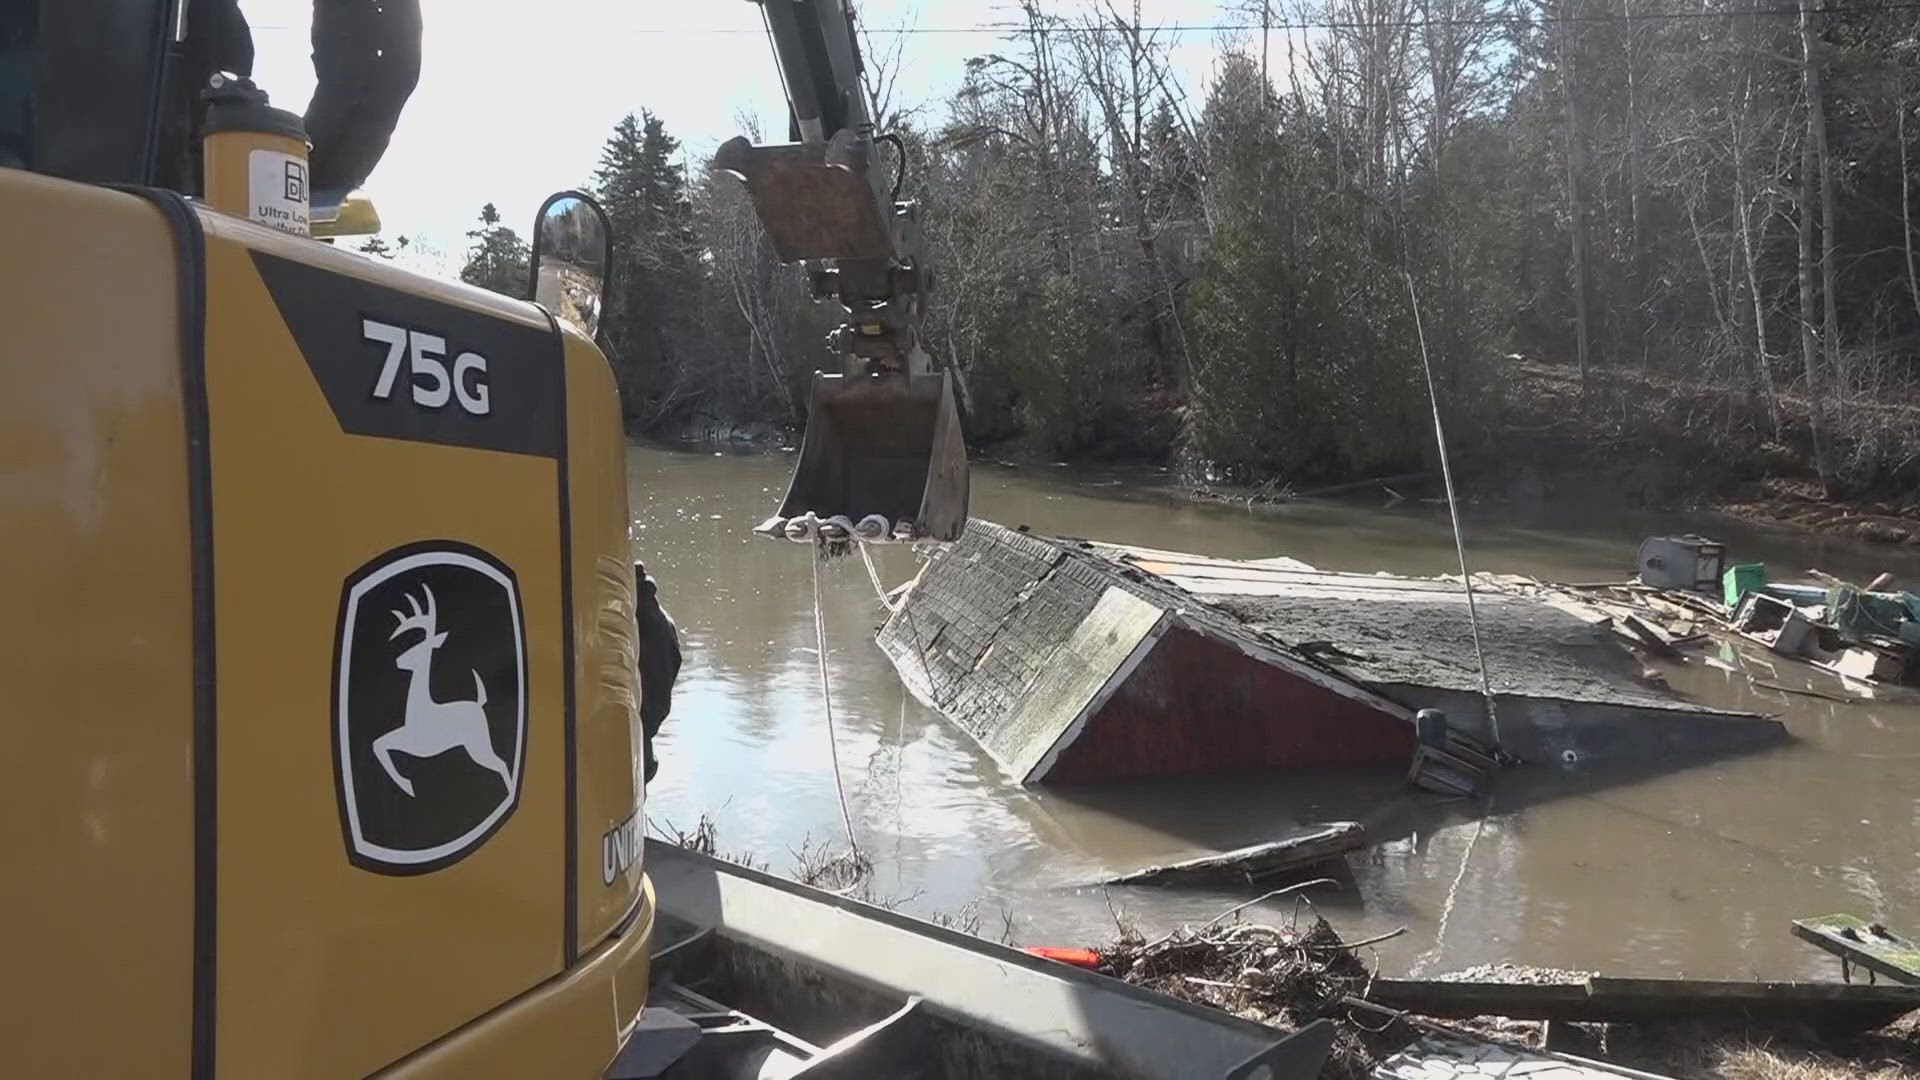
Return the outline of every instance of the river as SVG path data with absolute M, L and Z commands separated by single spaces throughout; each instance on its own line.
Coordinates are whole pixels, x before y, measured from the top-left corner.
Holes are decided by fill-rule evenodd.
M 1920 695 L 1897 689 L 1868 702 L 1843 703 L 1753 688 L 1748 676 L 1696 662 L 1663 668 L 1671 684 L 1704 704 L 1779 715 L 1797 739 L 1787 748 L 1650 777 L 1567 777 L 1545 768 L 1504 775 L 1489 815 L 1409 788 L 1399 776 L 1370 773 L 1134 783 L 1062 791 L 1014 786 L 965 735 L 909 697 L 872 637 L 885 616 L 859 558 L 824 563 L 818 583 L 836 742 L 831 742 L 817 659 L 813 569 L 806 549 L 749 535 L 783 493 L 792 458 L 632 447 L 627 454 L 636 544 L 682 631 L 685 662 L 646 809 L 656 836 L 712 815 L 722 852 L 750 855 L 786 873 L 803 844 L 845 845 L 834 780 L 834 749 L 859 841 L 875 862 L 873 894 L 913 915 L 974 913 L 983 935 L 1028 944 L 1081 945 L 1111 938 L 1116 916 L 1154 933 L 1217 915 L 1247 895 L 1086 888 L 1111 872 L 1271 838 L 1276 822 L 1362 820 L 1376 843 L 1351 857 L 1352 879 L 1313 894 L 1319 910 L 1350 940 L 1407 929 L 1376 948 L 1383 973 L 1436 972 L 1497 961 L 1645 976 L 1834 978 L 1836 962 L 1789 936 L 1791 919 L 1846 910 L 1913 931 L 1919 901 Z M 1154 478 L 975 466 L 973 514 L 1050 533 L 1240 558 L 1288 555 L 1328 570 L 1437 574 L 1458 571 L 1445 515 L 1434 509 L 1298 504 L 1255 513 L 1155 494 Z M 1527 514 L 1470 513 L 1465 524 L 1473 568 L 1578 582 L 1628 578 L 1642 537 L 1694 529 L 1727 543 L 1732 561 L 1760 561 L 1796 573 L 1811 566 L 1864 580 L 1883 570 L 1920 583 L 1920 558 L 1900 550 L 1766 531 L 1719 519 L 1558 508 Z M 916 571 L 912 552 L 886 548 L 879 567 L 888 588 Z M 1286 906 L 1253 914 L 1267 921 L 1291 917 Z

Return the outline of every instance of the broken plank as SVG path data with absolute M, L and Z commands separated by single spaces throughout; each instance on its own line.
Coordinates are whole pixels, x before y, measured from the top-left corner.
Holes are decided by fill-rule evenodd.
M 1680 657 L 1680 652 L 1665 636 L 1636 616 L 1624 613 L 1615 622 L 1616 633 L 1629 643 L 1645 649 L 1657 656 L 1670 659 Z
M 1314 831 L 1282 840 L 1172 864 L 1150 867 L 1110 879 L 1107 884 L 1172 886 L 1185 885 L 1250 883 L 1275 874 L 1303 867 L 1365 846 L 1364 828 L 1357 822 L 1340 822 L 1321 827 Z
M 1846 914 L 1835 914 L 1793 921 L 1792 932 L 1794 936 L 1839 957 L 1846 963 L 1859 966 L 1900 983 L 1920 985 L 1920 945 L 1888 930 L 1884 925 Z

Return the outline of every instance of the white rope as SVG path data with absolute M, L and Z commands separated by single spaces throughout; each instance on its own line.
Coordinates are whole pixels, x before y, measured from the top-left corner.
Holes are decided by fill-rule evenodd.
M 899 605 L 890 600 L 869 550 L 868 544 L 861 540 L 857 545 L 870 580 L 883 607 L 891 614 L 899 611 Z
M 837 798 L 851 851 L 857 856 L 859 851 L 847 801 L 837 749 L 837 741 L 831 695 L 827 653 L 827 645 L 820 585 L 820 565 L 824 558 L 824 551 L 817 548 L 812 561 L 813 601 L 819 675 L 826 717 L 831 759 Z
M 1402 271 L 1408 286 L 1433 417 L 1447 501 L 1457 553 L 1467 600 L 1471 635 L 1478 664 L 1481 684 L 1494 749 L 1499 751 L 1502 743 L 1489 671 L 1480 633 L 1474 589 L 1465 549 L 1461 521 L 1436 387 L 1421 318 L 1419 302 L 1411 274 Z
M 1493 808 L 1493 797 L 1491 793 L 1483 804 L 1478 823 L 1464 851 L 1454 879 L 1446 895 L 1432 948 L 1416 959 L 1410 970 L 1410 975 L 1417 977 L 1424 974 L 1429 964 L 1439 959 L 1443 952 L 1449 923 L 1474 850 Z

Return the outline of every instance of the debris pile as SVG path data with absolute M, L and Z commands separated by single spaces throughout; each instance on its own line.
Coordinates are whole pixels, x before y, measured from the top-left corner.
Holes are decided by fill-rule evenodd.
M 1239 921 L 1184 927 L 1153 942 L 1124 927 L 1118 940 L 1100 950 L 1101 972 L 1135 985 L 1284 1029 L 1296 1029 L 1319 1017 L 1336 1014 L 1343 999 L 1363 994 L 1371 974 L 1326 920 L 1313 915 L 1309 927 L 1276 927 Z M 1344 1022 L 1325 1075 L 1350 1080 L 1369 1077 L 1376 1064 L 1411 1038 L 1401 1030 L 1374 1031 Z
M 1894 590 L 1892 576 L 1883 574 L 1864 587 L 1816 569 L 1807 571 L 1805 583 L 1770 581 L 1765 564 L 1732 565 L 1714 575 L 1679 585 L 1669 575 L 1649 574 L 1644 559 L 1640 577 L 1632 581 L 1591 584 L 1552 584 L 1517 575 L 1476 574 L 1475 583 L 1488 591 L 1533 597 L 1576 615 L 1592 625 L 1606 625 L 1628 646 L 1646 656 L 1683 662 L 1689 657 L 1683 648 L 1715 637 L 1758 644 L 1776 655 L 1798 660 L 1840 677 L 1850 690 L 1864 692 L 1881 683 L 1920 684 L 1920 594 Z M 1767 686 L 1799 693 L 1796 688 Z
M 1442 1002 L 1446 1023 L 1367 1000 L 1394 980 L 1376 978 L 1356 952 L 1379 939 L 1348 943 L 1318 915 L 1280 927 L 1237 921 L 1237 911 L 1198 927 L 1186 926 L 1151 942 L 1123 923 L 1119 939 L 1097 951 L 1099 972 L 1144 988 L 1289 1031 L 1325 1017 L 1339 1024 L 1339 1037 L 1323 1076 L 1344 1080 L 1437 1075 L 1409 1067 L 1448 1061 L 1444 1048 L 1501 1052 L 1532 1067 L 1578 1062 L 1584 1066 L 1565 1075 L 1673 1077 L 1677 1080 L 1747 1080 L 1759 1076 L 1826 1080 L 1827 1076 L 1870 1075 L 1876 1080 L 1920 1080 L 1920 1042 L 1901 1023 L 1877 1030 L 1823 1032 L 1805 1024 L 1757 1019 L 1708 1023 L 1679 1016 L 1630 1022 L 1558 1022 L 1558 1038 L 1581 1046 L 1585 1060 L 1555 1055 L 1554 1024 L 1454 1008 L 1460 1002 Z M 1486 997 L 1469 987 L 1576 988 L 1599 980 L 1592 973 L 1498 964 L 1434 976 L 1434 984 L 1459 984 L 1463 1000 Z M 1753 1070 L 1764 1044 L 1766 1065 L 1781 1072 Z
M 1297 1026 L 1318 1017 L 1330 1003 L 1364 988 L 1369 972 L 1325 920 L 1317 917 L 1303 930 L 1244 923 L 1198 928 L 1184 927 L 1152 943 L 1130 934 L 1101 951 L 1103 972 L 1172 996 L 1207 1004 L 1249 1019 L 1285 1027 Z

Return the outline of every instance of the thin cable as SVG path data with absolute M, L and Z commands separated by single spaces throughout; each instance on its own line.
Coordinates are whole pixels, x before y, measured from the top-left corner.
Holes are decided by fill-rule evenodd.
M 1462 526 L 1436 387 L 1424 332 L 1417 293 L 1411 273 L 1402 271 L 1408 286 L 1433 417 L 1449 513 L 1467 600 L 1470 627 L 1487 712 L 1489 729 L 1494 749 L 1498 751 L 1502 744 L 1488 665 L 1481 638 L 1474 588 L 1465 550 Z
M 1636 13 L 1632 16 L 1598 14 L 1558 16 L 1486 16 L 1453 19 L 1284 21 L 1272 23 L 1270 30 L 1318 30 L 1511 26 L 1515 27 L 1746 18 L 1752 16 L 1800 17 L 1801 10 L 1794 5 L 1733 11 L 1685 11 Z M 1005 34 L 1038 31 L 1051 34 L 1101 34 L 1121 32 L 1121 27 L 1058 24 L 1035 27 L 1021 22 L 949 27 L 908 27 L 869 29 L 866 33 L 902 35 Z M 1258 31 L 1258 25 L 1212 23 L 1142 26 L 1139 31 L 1146 35 Z M 1920 9 L 1920 2 L 1898 0 L 1886 3 L 1815 7 L 1808 14 L 1839 15 Z M 644 34 L 687 32 L 725 34 L 765 32 L 761 30 L 722 28 L 694 31 L 676 31 L 669 29 L 640 28 L 632 32 Z
M 820 566 L 823 560 L 823 553 L 817 549 L 811 561 L 812 569 L 813 601 L 820 683 L 825 710 L 835 788 L 850 850 L 857 856 L 859 851 L 845 793 L 837 747 L 837 736 L 832 705 L 827 655 L 827 646 L 820 586 Z
M 1726 19 L 1737 19 L 1755 16 L 1800 17 L 1799 7 L 1784 6 L 1733 11 L 1687 11 L 1636 13 L 1630 18 L 1620 15 L 1520 16 L 1487 16 L 1470 18 L 1362 21 L 1348 20 L 1274 22 L 1270 30 L 1416 29 L 1487 26 L 1539 26 Z M 967 26 L 863 28 L 861 32 L 872 35 L 970 35 L 1022 33 L 1037 29 L 1025 23 L 1002 23 Z M 763 27 L 634 27 L 619 32 L 632 36 L 700 35 L 705 36 L 765 36 Z M 1847 15 L 1897 11 L 1920 10 L 1920 2 L 1901 0 L 1895 2 L 1809 8 L 1809 15 Z M 1143 34 L 1180 34 L 1260 30 L 1258 25 L 1214 23 L 1210 24 L 1172 24 L 1139 28 Z M 1052 34 L 1113 34 L 1119 29 L 1108 26 L 1079 26 L 1063 24 L 1037 27 L 1040 32 Z M 251 26 L 251 31 L 305 31 L 305 27 L 275 24 Z

